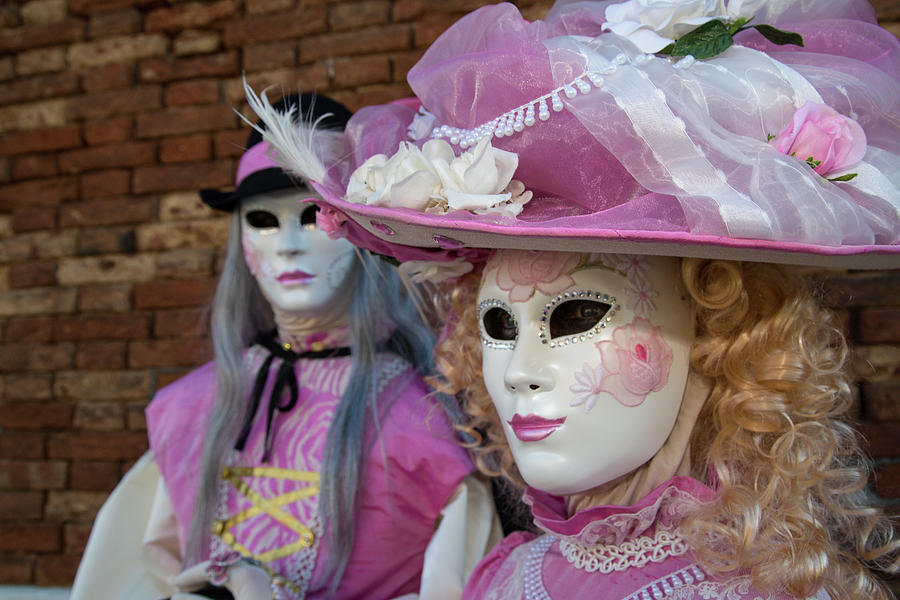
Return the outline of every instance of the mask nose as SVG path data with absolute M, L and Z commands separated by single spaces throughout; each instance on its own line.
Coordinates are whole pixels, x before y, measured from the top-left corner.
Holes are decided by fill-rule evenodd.
M 517 393 L 534 393 L 550 391 L 555 388 L 555 381 L 551 371 L 539 357 L 534 348 L 529 348 L 528 345 L 518 344 L 513 351 L 513 356 L 504 374 L 504 383 L 507 391 Z
M 285 226 L 281 229 L 278 241 L 277 252 L 280 256 L 289 257 L 295 256 L 304 253 L 308 250 L 308 244 L 305 233 L 307 231 L 297 223 L 290 226 Z

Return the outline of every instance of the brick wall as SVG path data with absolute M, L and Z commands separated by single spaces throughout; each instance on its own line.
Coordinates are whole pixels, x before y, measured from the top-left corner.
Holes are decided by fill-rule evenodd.
M 33 0 L 0 4 L 0 583 L 70 584 L 96 510 L 122 474 L 146 448 L 143 408 L 158 388 L 211 356 L 204 320 L 227 233 L 226 220 L 201 205 L 194 189 L 229 185 L 247 133 L 230 107 L 243 106 L 240 77 L 243 71 L 256 89 L 269 85 L 324 91 L 354 108 L 407 95 L 405 73 L 434 38 L 462 14 L 484 3 L 479 0 L 243 0 L 184 2 L 177 0 Z M 864 429 L 880 462 L 877 491 L 888 499 L 900 497 L 900 405 L 894 400 L 900 383 L 900 277 L 864 273 L 835 276 L 827 282 L 828 300 L 845 314 L 849 334 L 857 345 Z M 878 11 L 884 22 L 900 32 L 900 2 L 882 0 Z M 525 16 L 541 18 L 550 0 L 522 0 Z

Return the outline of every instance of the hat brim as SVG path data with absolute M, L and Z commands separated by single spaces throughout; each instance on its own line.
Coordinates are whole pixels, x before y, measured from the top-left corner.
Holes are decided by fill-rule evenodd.
M 229 192 L 213 189 L 205 189 L 198 191 L 202 201 L 212 208 L 221 211 L 232 212 L 243 199 L 259 194 L 286 189 L 307 187 L 299 180 L 288 175 L 281 168 L 267 168 L 253 173 L 246 177 L 234 191 Z
M 735 238 L 698 234 L 687 231 L 665 231 L 642 229 L 604 229 L 590 214 L 581 219 L 566 218 L 566 227 L 553 221 L 528 222 L 508 217 L 487 217 L 461 211 L 444 215 L 430 214 L 403 208 L 380 207 L 350 203 L 320 189 L 326 203 L 343 213 L 366 232 L 381 241 L 380 247 L 411 248 L 434 251 L 435 260 L 449 260 L 458 249 L 513 249 L 582 252 L 622 253 L 748 261 L 839 269 L 883 269 L 900 268 L 900 247 L 881 245 L 849 245 L 833 246 L 805 243 Z M 357 245 L 370 246 L 375 245 L 356 238 Z

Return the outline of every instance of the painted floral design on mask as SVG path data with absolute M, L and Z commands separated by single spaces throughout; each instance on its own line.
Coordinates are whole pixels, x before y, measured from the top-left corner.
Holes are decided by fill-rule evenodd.
M 584 363 L 582 371 L 573 373 L 577 383 L 570 386 L 569 389 L 574 395 L 569 406 L 576 406 L 583 405 L 585 414 L 593 408 L 596 403 L 598 394 L 603 391 L 601 384 L 603 376 L 603 368 L 599 365 L 595 368 L 591 368 L 588 363 Z
M 533 251 L 498 251 L 491 260 L 487 270 L 496 269 L 496 281 L 499 288 L 509 293 L 510 302 L 523 302 L 532 297 L 536 289 L 549 296 L 558 294 L 575 283 L 569 273 L 580 265 L 581 255 L 563 252 Z
M 632 309 L 636 316 L 649 320 L 656 308 L 654 300 L 659 294 L 652 287 L 648 279 L 644 278 L 635 278 L 634 280 L 630 280 L 624 289 L 624 291 L 628 299 L 626 306 Z
M 596 347 L 600 351 L 602 364 L 605 374 L 600 384 L 601 390 L 609 393 L 624 406 L 636 406 L 642 403 L 648 394 L 660 390 L 666 384 L 673 357 L 672 350 L 664 340 L 659 327 L 654 327 L 649 320 L 638 317 L 631 323 L 617 328 L 613 331 L 613 339 L 596 343 Z
M 265 278 L 274 279 L 274 274 L 269 265 L 263 261 L 263 251 L 255 244 L 251 240 L 245 231 L 242 235 L 242 248 L 246 263 L 251 274 L 256 278 Z
M 646 279 L 648 268 L 646 261 L 641 256 L 625 254 L 602 254 L 600 257 L 602 264 L 625 276 L 630 281 L 636 279 Z

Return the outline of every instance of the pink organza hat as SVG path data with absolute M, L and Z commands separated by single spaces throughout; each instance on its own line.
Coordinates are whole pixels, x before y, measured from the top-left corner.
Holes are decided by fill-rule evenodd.
M 527 22 L 512 4 L 487 5 L 462 18 L 438 39 L 407 75 L 416 99 L 365 108 L 354 114 L 345 131 L 348 159 L 314 183 L 330 206 L 319 213 L 321 226 L 362 246 L 402 261 L 477 261 L 485 249 L 510 248 L 697 256 L 845 268 L 900 268 L 900 42 L 877 24 L 869 3 L 852 0 L 696 1 L 630 0 L 626 2 L 558 2 L 544 21 Z M 294 143 L 264 98 L 250 98 L 271 132 L 266 134 L 284 166 L 302 173 L 303 148 Z M 668 43 L 693 39 L 689 33 L 710 23 L 728 32 L 727 47 L 709 57 L 695 58 L 696 48 L 673 57 Z

